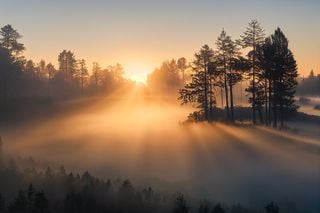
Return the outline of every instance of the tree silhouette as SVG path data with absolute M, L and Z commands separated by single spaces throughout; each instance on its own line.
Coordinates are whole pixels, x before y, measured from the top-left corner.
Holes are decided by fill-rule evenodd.
M 241 37 L 240 43 L 243 48 L 249 48 L 251 49 L 248 54 L 248 57 L 251 61 L 251 71 L 249 75 L 252 78 L 250 86 L 247 91 L 251 93 L 252 112 L 252 116 L 253 124 L 256 124 L 256 112 L 255 114 L 256 108 L 256 98 L 257 94 L 259 91 L 256 85 L 257 83 L 257 76 L 259 72 L 259 67 L 257 63 L 256 56 L 257 46 L 263 44 L 265 35 L 263 29 L 260 24 L 257 20 L 252 20 L 246 30 Z
M 190 209 L 190 208 L 187 204 L 187 202 L 182 194 L 180 196 L 179 194 L 175 201 L 174 206 L 174 211 L 172 212 L 177 213 L 188 213 Z
M 266 213 L 279 213 L 279 207 L 275 204 L 272 202 L 266 206 L 265 209 Z
M 35 193 L 34 198 L 34 212 L 37 213 L 45 213 L 49 212 L 48 201 L 44 192 L 42 191 Z
M 22 34 L 21 36 L 11 25 L 5 25 L 5 26 L 1 28 L 0 33 L 1 38 L 0 39 L 0 46 L 8 50 L 11 56 L 12 56 L 16 59 L 25 49 L 24 45 L 23 44 L 18 42 L 18 39 L 22 38 Z
M 297 81 L 296 79 L 298 75 L 296 62 L 293 55 L 291 51 L 288 47 L 288 41 L 283 33 L 279 27 L 271 37 L 266 41 L 266 45 L 262 46 L 265 52 L 269 52 L 269 56 L 264 58 L 264 63 L 266 63 L 268 68 L 265 77 L 269 78 L 272 94 L 270 94 L 272 102 L 273 114 L 273 126 L 277 128 L 278 112 L 280 115 L 280 123 L 282 128 L 284 125 L 284 115 L 296 111 L 297 107 L 295 104 L 294 95 L 296 91 Z
M 177 65 L 178 69 L 182 72 L 182 82 L 184 86 L 185 83 L 185 72 L 188 67 L 186 58 L 182 57 L 177 60 Z
M 216 205 L 215 206 L 213 209 L 212 213 L 225 213 L 225 211 L 222 207 L 220 203 Z
M 199 52 L 195 54 L 195 58 L 192 68 L 194 73 L 191 75 L 191 79 L 192 79 L 190 83 L 185 85 L 185 87 L 179 91 L 180 95 L 179 100 L 181 100 L 182 104 L 193 103 L 198 103 L 197 109 L 198 108 L 200 109 L 199 114 L 202 119 L 208 121 L 209 119 L 209 102 L 210 104 L 209 98 L 213 96 L 212 91 L 210 91 L 210 75 L 208 71 L 209 65 L 212 62 L 214 54 L 213 50 L 207 45 L 204 45 Z
M 11 213 L 27 213 L 28 211 L 28 201 L 26 196 L 24 192 L 20 190 L 18 194 L 17 198 L 15 198 L 14 202 L 10 205 L 9 209 Z
M 4 212 L 5 210 L 5 201 L 0 192 L 0 212 Z
M 83 96 L 84 89 L 84 85 L 86 80 L 88 76 L 88 69 L 86 67 L 86 63 L 84 59 L 80 60 L 79 61 L 79 75 L 81 83 L 81 93 Z
M 210 212 L 210 208 L 208 202 L 202 202 L 200 205 L 198 212 L 201 213 L 209 213 Z
M 14 92 L 17 88 L 14 87 L 18 86 L 17 82 L 15 81 L 20 74 L 20 67 L 19 63 L 16 62 L 14 58 L 9 51 L 9 50 L 2 47 L 0 47 L 0 59 L 1 57 L 0 64 L 0 87 L 1 91 L 0 93 L 2 97 L 4 103 L 7 101 L 8 97 L 13 95 Z
M 64 50 L 59 54 L 58 58 L 59 66 L 59 70 L 64 76 L 64 81 L 67 91 L 68 89 L 69 95 L 70 95 L 72 87 L 74 82 L 73 82 L 76 72 L 76 60 L 74 55 L 75 54 L 70 51 Z
M 243 66 L 244 58 L 239 58 L 240 54 L 236 42 L 233 41 L 230 36 L 229 37 L 223 29 L 218 38 L 216 43 L 218 54 L 217 59 L 218 57 L 218 63 L 221 71 L 222 77 L 222 81 L 221 86 L 223 86 L 225 91 L 225 96 L 227 116 L 228 120 L 234 121 L 234 109 L 233 86 L 242 80 L 242 71 L 245 66 Z M 229 95 L 230 92 L 230 97 Z M 230 98 L 230 102 L 229 101 Z M 230 103 L 230 107 L 229 104 Z

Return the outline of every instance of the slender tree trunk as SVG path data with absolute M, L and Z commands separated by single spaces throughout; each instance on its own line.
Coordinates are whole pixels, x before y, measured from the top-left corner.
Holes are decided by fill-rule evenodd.
M 273 101 L 272 96 L 272 83 L 270 79 L 269 82 L 269 104 L 268 102 L 269 107 L 268 105 L 269 110 L 268 117 L 269 115 L 268 121 L 268 125 L 271 126 L 272 120 L 272 99 Z
M 282 88 L 281 88 L 279 100 L 280 102 L 279 104 L 280 108 L 279 106 L 280 110 L 279 108 L 280 114 L 280 127 L 283 128 L 284 126 L 284 118 L 283 113 L 284 115 L 283 104 L 283 92 Z M 281 85 L 283 84 L 282 79 L 281 77 L 280 79 L 280 85 Z
M 277 102 L 276 98 L 277 100 L 276 86 L 275 84 L 277 83 L 273 82 L 273 92 L 274 90 L 273 95 L 273 127 L 276 128 L 277 128 Z
M 204 79 L 205 77 L 204 82 L 204 106 L 205 116 L 205 120 L 208 121 L 208 89 L 207 74 L 207 64 L 205 60 L 204 62 L 205 66 L 204 70 L 205 74 Z
M 227 75 L 225 74 L 224 84 L 225 88 L 225 95 L 226 105 L 227 117 L 228 121 L 230 119 L 229 104 L 228 90 L 227 79 Z
M 231 122 L 234 123 L 234 110 L 233 95 L 233 89 L 232 82 L 230 82 L 230 103 L 231 107 L 230 105 L 231 113 Z
M 262 125 L 264 122 L 262 110 L 262 106 L 259 106 L 258 110 L 259 116 L 259 120 Z
M 84 81 L 83 76 L 81 76 L 81 94 L 83 97 L 83 87 Z
M 50 100 L 50 84 L 51 76 L 49 72 L 48 77 L 47 88 L 47 92 L 48 100 Z
M 268 83 L 266 77 L 265 80 L 264 90 L 265 96 L 265 124 L 267 127 L 269 123 L 268 110 Z
M 98 83 L 97 76 L 95 73 L 95 91 L 97 97 L 98 95 Z
M 255 65 L 254 67 L 255 60 L 253 55 L 252 64 L 253 62 L 252 69 L 252 121 L 255 126 L 256 122 L 256 112 L 255 114 L 256 108 L 255 103 L 256 98 L 255 83 Z
M 221 89 L 220 93 L 221 91 L 221 107 L 223 110 L 224 106 L 224 100 L 223 93 L 223 89 L 221 86 L 220 90 Z
M 213 100 L 212 93 L 213 95 L 212 86 L 212 79 L 210 75 L 209 76 L 209 94 L 210 92 L 209 97 L 210 97 L 209 100 L 210 101 L 209 104 L 209 120 L 212 121 L 212 117 L 213 105 Z
M 182 69 L 182 77 L 183 85 L 185 85 L 185 71 L 186 70 Z

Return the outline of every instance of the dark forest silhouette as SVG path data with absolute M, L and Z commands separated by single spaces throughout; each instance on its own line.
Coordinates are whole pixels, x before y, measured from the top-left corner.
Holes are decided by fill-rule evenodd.
M 46 169 L 36 169 L 37 163 L 33 158 L 21 159 L 18 163 L 12 158 L 0 166 L 0 212 L 7 213 L 43 213 L 64 212 L 69 213 L 76 212 L 91 213 L 106 212 L 163 212 L 186 213 L 190 212 L 209 213 L 220 213 L 227 212 L 234 213 L 255 212 L 260 211 L 241 206 L 240 204 L 230 205 L 224 203 L 212 202 L 207 200 L 203 201 L 176 193 L 170 193 L 163 191 L 156 190 L 151 187 L 136 187 L 128 180 L 123 180 L 119 179 L 113 180 L 103 180 L 95 177 L 88 172 L 81 174 L 69 172 L 62 166 L 56 170 L 48 166 Z M 265 206 L 265 213 L 275 213 L 279 212 L 279 208 L 275 203 L 271 203 Z M 17 165 L 22 161 L 29 166 L 23 169 Z

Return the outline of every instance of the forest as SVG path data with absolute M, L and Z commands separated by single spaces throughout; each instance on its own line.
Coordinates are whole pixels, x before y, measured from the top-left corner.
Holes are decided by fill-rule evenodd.
M 234 151 L 243 150 L 251 163 L 255 161 L 252 156 L 256 155 L 252 144 L 240 145 L 238 141 L 243 140 L 246 134 L 256 135 L 258 130 L 262 134 L 270 133 L 270 141 L 275 137 L 284 148 L 290 145 L 290 133 L 300 132 L 299 128 L 289 128 L 292 122 L 303 121 L 307 125 L 319 125 L 320 117 L 298 112 L 300 102 L 296 96 L 320 96 L 319 79 L 312 70 L 309 77 L 299 81 L 297 62 L 289 46 L 289 41 L 282 29 L 278 28 L 270 35 L 266 35 L 264 29 L 258 21 L 252 20 L 239 38 L 235 40 L 223 29 L 215 42 L 215 48 L 205 44 L 195 53 L 193 59 L 189 61 L 184 57 L 164 61 L 148 75 L 145 85 L 138 85 L 132 80 L 125 78 L 125 68 L 119 63 L 102 68 L 96 61 L 89 67 L 85 59 L 77 58 L 73 50 L 63 49 L 57 56 L 57 62 L 48 62 L 44 60 L 37 62 L 26 58 L 23 54 L 27 47 L 19 41 L 23 36 L 11 25 L 4 25 L 0 31 L 0 123 L 4 130 L 10 129 L 16 121 L 27 120 L 37 122 L 47 116 L 57 120 L 62 117 L 68 125 L 69 133 L 61 136 L 59 132 L 44 133 L 33 131 L 26 134 L 21 130 L 26 144 L 33 144 L 26 135 L 31 134 L 30 140 L 49 140 L 49 137 L 69 138 L 73 128 L 81 132 L 91 131 L 98 135 L 99 131 L 111 132 L 106 140 L 118 142 L 128 133 L 126 140 L 136 141 L 135 134 L 128 132 L 124 134 L 120 126 L 128 125 L 132 129 L 148 129 L 149 121 L 142 114 L 150 117 L 154 126 L 142 140 L 149 141 L 156 135 L 155 140 L 168 140 L 164 144 L 172 141 L 161 136 L 170 132 L 158 122 L 174 122 L 188 129 L 183 135 L 190 134 L 190 138 L 176 134 L 172 139 L 192 142 L 192 137 L 200 141 L 192 132 L 203 131 L 191 125 L 215 125 L 232 135 L 230 140 L 238 148 Z M 135 185 L 134 181 L 124 178 L 109 179 L 80 169 L 72 168 L 68 170 L 63 166 L 58 166 L 36 158 L 17 155 L 11 150 L 19 150 L 24 153 L 24 149 L 15 144 L 10 147 L 11 152 L 4 151 L 7 140 L 0 138 L 0 212 L 20 213 L 89 212 L 97 213 L 108 212 L 163 212 L 186 213 L 190 212 L 209 213 L 237 213 L 264 212 L 268 213 L 289 212 L 304 212 L 303 208 L 307 208 L 306 212 L 316 212 L 319 207 L 315 200 L 320 197 L 310 193 L 313 197 L 297 207 L 289 200 L 279 203 L 277 199 L 256 202 L 254 206 L 247 206 L 241 203 L 220 201 L 219 197 L 206 199 L 194 194 L 166 190 L 148 183 Z M 116 106 L 110 106 L 110 111 L 96 115 L 98 121 L 107 125 L 109 130 L 96 128 L 86 129 L 93 123 L 88 115 L 87 120 L 68 120 L 69 113 L 77 118 L 96 109 L 92 107 L 105 101 L 122 99 Z M 314 162 L 319 159 L 319 147 L 314 138 L 308 138 L 307 143 L 296 142 L 289 150 L 301 157 L 307 156 Z M 181 121 L 175 120 L 155 114 L 171 107 L 166 101 L 181 104 L 170 113 L 171 118 L 178 115 L 177 111 L 185 113 Z M 130 98 L 130 92 L 138 90 L 142 93 L 142 104 L 147 107 L 143 109 L 131 102 L 122 101 Z M 90 140 L 94 143 L 105 138 L 84 135 L 81 139 L 76 138 L 71 147 L 79 147 L 82 140 Z M 317 176 L 309 167 L 307 173 L 307 189 L 317 182 Z M 50 120 L 53 124 L 43 122 L 46 129 L 56 129 L 59 123 L 63 130 L 64 122 Z M 302 161 L 291 172 L 297 174 L 306 162 Z M 19 126 L 18 126 L 10 138 L 19 137 Z M 38 141 L 34 153 L 40 153 L 42 148 Z M 156 113 L 148 112 L 148 108 L 158 107 Z M 265 148 L 270 152 L 280 153 L 278 149 Z M 35 123 L 27 124 L 20 129 L 25 130 Z M 229 136 L 221 135 L 221 141 L 228 140 Z M 243 131 L 238 137 L 231 132 Z M 49 149 L 56 150 L 55 145 L 48 145 Z M 70 161 L 75 149 L 67 156 Z M 174 127 L 174 131 L 183 131 L 180 127 Z M 229 160 L 225 156 L 221 158 L 228 164 Z M 109 121 L 99 120 L 105 115 Z M 87 110 L 78 114 L 78 108 Z M 126 156 L 123 161 L 130 162 L 130 158 Z M 292 180 L 299 182 L 298 174 Z M 100 152 L 93 150 L 91 157 Z M 166 148 L 161 147 L 163 153 L 167 152 Z M 43 110 L 44 114 L 33 113 Z M 250 172 L 258 169 L 249 167 Z M 226 145 L 222 145 L 227 150 L 231 149 Z M 205 141 L 211 141 L 203 135 Z M 114 145 L 115 150 L 122 149 Z M 297 151 L 302 146 L 303 152 Z M 265 194 L 262 189 L 258 194 Z M 107 153 L 113 156 L 112 150 Z M 271 165 L 278 164 L 272 161 Z M 285 173 L 281 177 L 287 177 Z

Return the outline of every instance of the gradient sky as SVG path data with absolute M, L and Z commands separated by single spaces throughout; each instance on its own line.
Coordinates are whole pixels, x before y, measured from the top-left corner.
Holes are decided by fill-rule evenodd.
M 250 19 L 257 19 L 264 27 L 268 35 L 272 33 L 277 26 L 281 27 L 290 41 L 289 45 L 296 57 L 300 73 L 305 76 L 313 68 L 316 73 L 320 73 L 320 0 L 314 0 L 186 0 L 0 0 L 0 25 L 11 24 L 24 36 L 22 41 L 26 46 L 25 56 L 36 61 L 43 59 L 57 64 L 57 56 L 62 49 L 71 49 L 78 58 L 85 58 L 90 68 L 92 61 L 98 61 L 102 67 L 118 62 L 124 65 L 129 76 L 140 75 L 152 70 L 164 60 L 183 56 L 191 60 L 194 53 L 204 44 L 208 44 L 214 48 L 215 41 L 223 27 L 235 40 L 244 31 Z

